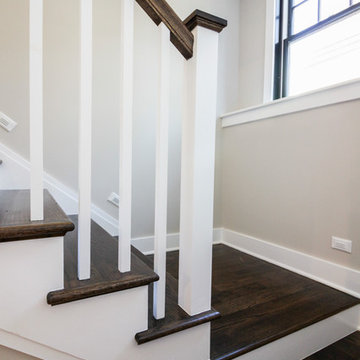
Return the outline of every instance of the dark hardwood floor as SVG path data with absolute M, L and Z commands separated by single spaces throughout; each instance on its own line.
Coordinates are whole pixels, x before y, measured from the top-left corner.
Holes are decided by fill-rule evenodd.
M 64 290 L 53 291 L 49 293 L 47 298 L 49 305 L 58 305 L 69 302 L 119 291 L 149 284 L 159 279 L 158 275 L 153 272 L 151 268 L 138 257 L 135 253 L 135 248 L 132 249 L 132 261 L 131 272 L 123 273 L 119 273 L 117 264 L 118 258 L 118 245 L 117 240 L 110 235 L 96 223 L 92 221 L 91 238 L 91 279 L 80 281 L 77 276 L 77 230 L 67 234 L 64 239 Z M 77 227 L 77 216 L 70 216 L 71 219 Z
M 304 360 L 360 360 L 360 332 L 355 332 L 344 339 L 342 339 L 335 343 L 307 358 Z
M 353 297 L 309 279 L 223 245 L 215 245 L 213 255 L 213 285 L 212 306 L 222 314 L 220 318 L 212 321 L 211 338 L 211 359 L 233 359 L 250 351 L 317 322 L 360 303 L 359 299 Z M 168 270 L 176 279 L 178 268 L 178 252 L 170 252 L 167 258 Z

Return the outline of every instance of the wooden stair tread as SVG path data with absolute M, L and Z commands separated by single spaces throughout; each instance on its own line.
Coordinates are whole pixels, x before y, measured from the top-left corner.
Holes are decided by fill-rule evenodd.
M 148 330 L 136 334 L 135 338 L 139 345 L 186 329 L 212 321 L 220 316 L 219 312 L 213 309 L 203 313 L 193 316 L 189 316 L 178 304 L 178 282 L 168 271 L 166 282 L 166 315 L 165 319 L 157 320 L 153 317 L 153 286 L 149 286 L 149 307 Z M 137 250 L 136 251 L 138 254 L 149 266 L 153 267 L 153 256 L 146 256 Z
M 92 222 L 91 237 L 91 279 L 80 281 L 77 276 L 77 230 L 67 234 L 64 239 L 64 289 L 50 292 L 47 298 L 49 305 L 58 305 L 70 302 L 132 288 L 147 285 L 159 279 L 158 275 L 136 255 L 132 248 L 132 259 L 131 271 L 127 273 L 120 273 L 118 270 L 118 244 L 117 239 L 108 234 L 107 232 L 94 222 Z M 77 227 L 77 216 L 70 217 Z
M 44 221 L 30 221 L 30 190 L 0 190 L 0 242 L 4 242 L 44 238 L 64 236 L 68 232 L 74 230 L 74 225 L 69 219 L 47 190 L 44 191 Z
M 233 359 L 246 353 L 354 306 L 360 303 L 359 299 L 314 281 L 231 248 L 224 245 L 215 245 L 213 249 L 213 266 L 212 305 L 220 312 L 221 317 L 211 322 L 211 359 Z M 178 252 L 168 253 L 167 261 L 168 265 L 167 269 L 173 276 L 177 277 L 178 260 Z
M 358 331 L 342 339 L 320 351 L 306 358 L 305 360 L 360 360 L 360 332 Z

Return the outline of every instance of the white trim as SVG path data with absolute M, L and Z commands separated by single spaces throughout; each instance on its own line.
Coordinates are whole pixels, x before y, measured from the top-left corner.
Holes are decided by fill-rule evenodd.
M 132 238 L 132 245 L 146 255 L 150 255 L 154 254 L 154 236 L 150 236 L 146 237 Z M 179 250 L 179 233 L 167 234 L 167 252 Z M 221 228 L 214 228 L 213 233 L 213 244 L 218 244 L 222 243 L 223 229 Z
M 356 79 L 331 86 L 325 88 L 319 89 L 295 96 L 291 96 L 257 106 L 248 108 L 225 114 L 221 116 L 222 122 L 222 127 L 227 127 L 273 118 L 279 116 L 308 110 L 345 102 L 355 100 L 360 98 L 360 79 Z
M 294 250 L 246 235 L 225 229 L 223 236 L 223 244 L 276 265 L 284 268 L 334 288 L 360 298 L 360 271 L 359 271 L 331 262 Z
M 338 314 L 316 323 L 303 329 L 281 338 L 266 345 L 252 351 L 242 356 L 237 357 L 236 360 L 296 360 L 303 359 L 326 347 L 356 331 L 359 323 L 360 305 L 353 307 Z
M 266 103 L 273 100 L 273 85 L 274 73 L 275 51 L 275 28 L 276 6 L 276 0 L 266 0 L 266 15 L 265 38 L 265 48 L 264 71 L 264 83 L 263 102 Z
M 0 176 L 0 188 L 5 189 L 14 189 L 29 188 L 30 180 L 30 162 L 6 146 L 0 143 L 0 154 L 3 161 L 0 171 L 5 174 Z M 44 172 L 44 186 L 48 189 L 65 212 L 67 215 L 77 214 L 78 208 L 78 196 L 76 192 L 63 184 L 52 176 Z M 110 235 L 114 236 L 118 234 L 118 221 L 96 205 L 92 204 L 91 216 L 93 220 L 105 229 Z

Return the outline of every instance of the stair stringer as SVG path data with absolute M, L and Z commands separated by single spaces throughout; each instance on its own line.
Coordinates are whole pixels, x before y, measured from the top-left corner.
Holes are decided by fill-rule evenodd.
M 332 344 L 341 339 L 358 330 L 360 323 L 360 304 L 319 322 L 279 339 L 241 356 L 232 359 L 239 360 L 301 360 Z
M 210 345 L 210 325 L 206 324 L 139 347 L 135 342 L 134 335 L 147 329 L 148 315 L 148 286 L 145 286 L 86 299 L 52 307 L 47 304 L 46 297 L 49 291 L 63 288 L 64 261 L 63 256 L 63 237 L 52 238 L 0 243 L 0 286 L 1 290 L 0 305 L 0 344 L 43 359 L 76 359 L 97 360 L 101 359 L 112 360 L 142 359 L 157 360 L 181 360 L 185 358 L 191 360 L 208 360 Z M 23 340 L 24 347 L 14 340 Z

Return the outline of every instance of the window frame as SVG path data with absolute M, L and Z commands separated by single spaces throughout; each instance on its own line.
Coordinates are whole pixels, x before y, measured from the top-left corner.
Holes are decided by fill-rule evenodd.
M 275 29 L 276 16 L 276 8 L 280 7 L 279 22 L 279 37 L 277 40 L 274 29 L 273 44 L 274 49 L 273 52 L 273 87 L 271 100 L 277 100 L 288 96 L 289 50 L 289 44 L 294 41 L 300 40 L 342 19 L 352 15 L 356 12 L 360 11 L 360 3 L 354 3 L 353 0 L 349 0 L 349 7 L 323 20 L 320 20 L 320 4 L 322 0 L 318 0 L 318 10 L 317 23 L 295 34 L 292 34 L 292 27 L 293 23 L 292 19 L 294 7 L 292 5 L 292 0 L 274 0 L 275 11 L 273 13 L 274 18 L 273 22 L 273 26 Z M 298 6 L 309 0 L 303 0 Z

